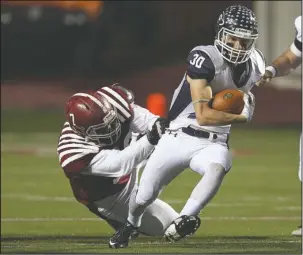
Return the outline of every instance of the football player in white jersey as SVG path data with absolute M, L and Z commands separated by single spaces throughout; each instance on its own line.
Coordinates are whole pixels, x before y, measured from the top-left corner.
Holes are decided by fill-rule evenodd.
M 74 94 L 68 101 L 66 105 L 66 114 L 67 120 L 64 124 L 59 140 L 57 150 L 60 164 L 69 180 L 75 198 L 93 213 L 105 220 L 116 230 L 126 222 L 128 214 L 128 205 L 130 200 L 135 198 L 138 177 L 136 170 L 136 166 L 150 155 L 167 125 L 166 119 L 160 118 L 134 103 L 132 93 L 123 87 L 115 85 L 102 88 L 94 92 Z M 137 233 L 133 233 L 133 237 L 141 233 L 154 236 L 163 236 L 165 230 L 174 219 L 178 217 L 178 213 L 169 205 L 158 199 L 147 208 L 144 214 L 141 226 Z M 129 144 L 132 132 L 144 135 L 137 141 Z M 180 232 L 184 228 L 180 226 Z
M 291 71 L 297 68 L 302 62 L 302 41 L 301 20 L 301 16 L 296 18 L 294 23 L 296 31 L 296 35 L 294 40 L 289 49 L 288 49 L 274 60 L 270 66 L 266 67 L 266 71 L 261 80 L 256 85 L 261 86 L 268 84 L 272 78 L 276 77 L 280 77 L 288 75 Z M 300 156 L 299 165 L 299 174 L 298 172 L 299 179 L 302 183 L 302 148 L 301 150 L 302 144 L 302 135 L 301 133 L 300 141 L 300 145 L 299 152 Z M 293 231 L 291 235 L 298 236 L 302 236 L 302 226 L 299 226 L 299 228 Z
M 261 52 L 255 49 L 255 43 L 258 37 L 258 27 L 255 15 L 251 10 L 243 6 L 229 6 L 218 18 L 214 45 L 198 46 L 192 49 L 187 59 L 188 67 L 180 84 L 174 93 L 168 116 L 170 123 L 169 129 L 161 138 L 153 153 L 148 160 L 142 175 L 135 201 L 131 201 L 129 210 L 128 223 L 114 234 L 110 240 L 111 243 L 127 243 L 132 232 L 136 230 L 142 223 L 142 216 L 148 205 L 152 203 L 159 195 L 162 190 L 177 176 L 188 167 L 203 176 L 191 193 L 190 197 L 180 213 L 180 217 L 191 216 L 188 228 L 191 223 L 193 230 L 191 234 L 199 227 L 199 213 L 209 202 L 217 192 L 226 174 L 232 166 L 232 160 L 228 145 L 228 141 L 230 130 L 230 125 L 234 123 L 246 123 L 252 119 L 255 104 L 253 96 L 250 92 L 256 81 L 260 80 L 265 71 L 265 63 Z M 244 92 L 245 106 L 241 114 L 237 115 L 214 110 L 208 104 L 213 95 L 225 89 L 238 89 Z M 181 218 L 177 218 L 165 232 L 165 237 L 169 240 L 175 241 L 180 239 L 176 225 Z

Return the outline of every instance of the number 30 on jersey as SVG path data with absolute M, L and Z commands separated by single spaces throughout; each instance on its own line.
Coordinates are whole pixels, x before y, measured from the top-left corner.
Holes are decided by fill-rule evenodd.
M 190 64 L 196 67 L 197 68 L 201 68 L 202 65 L 205 59 L 204 57 L 199 55 L 200 54 L 194 54 L 194 58 L 190 61 Z

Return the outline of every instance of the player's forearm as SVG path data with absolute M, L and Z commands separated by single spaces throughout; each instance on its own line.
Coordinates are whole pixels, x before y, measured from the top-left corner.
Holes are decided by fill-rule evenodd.
M 116 150 L 103 150 L 97 154 L 91 162 L 90 167 L 92 172 L 98 174 L 109 177 L 120 177 L 128 174 L 132 172 L 137 165 L 148 157 L 154 148 L 154 145 L 151 145 L 146 136 L 144 136 L 136 142 L 131 144 L 122 151 Z
M 292 69 L 296 69 L 301 63 L 301 58 L 298 57 L 289 49 L 272 62 L 272 66 L 274 66 L 276 70 L 275 78 L 276 77 L 281 77 L 287 75 Z
M 240 115 L 227 113 L 220 111 L 214 110 L 206 106 L 204 106 L 202 111 L 200 113 L 196 114 L 197 118 L 198 124 L 202 126 L 212 125 L 213 126 L 226 125 L 238 123 L 245 123 L 248 121 L 247 120 L 244 116 Z
M 152 113 L 145 108 L 139 106 L 135 104 L 134 104 L 133 108 L 134 112 L 134 116 L 133 120 L 130 125 L 131 130 L 136 133 L 144 134 L 148 132 L 147 131 L 151 129 L 152 126 L 159 117 L 159 116 Z

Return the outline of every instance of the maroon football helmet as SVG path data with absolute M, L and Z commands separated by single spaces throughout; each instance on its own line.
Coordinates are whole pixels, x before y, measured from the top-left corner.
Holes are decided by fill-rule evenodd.
M 67 102 L 65 110 L 67 119 L 73 131 L 82 136 L 95 143 L 100 146 L 105 145 L 112 145 L 117 142 L 121 135 L 121 124 L 118 117 L 116 110 L 108 101 L 105 97 L 95 92 L 90 93 L 78 93 L 73 95 Z

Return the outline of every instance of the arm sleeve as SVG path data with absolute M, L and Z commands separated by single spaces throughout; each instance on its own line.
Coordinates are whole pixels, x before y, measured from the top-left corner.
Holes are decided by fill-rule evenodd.
M 213 79 L 215 75 L 215 68 L 213 63 L 209 56 L 203 51 L 199 50 L 192 50 L 189 54 L 187 61 L 188 62 L 187 75 L 192 79 L 206 79 L 210 83 Z
M 100 175 L 107 177 L 120 177 L 128 174 L 132 172 L 138 164 L 149 156 L 154 148 L 154 146 L 149 143 L 146 136 L 144 136 L 136 142 L 131 144 L 122 151 L 118 150 L 101 150 L 91 161 L 89 166 L 87 170 L 93 174 Z
M 298 57 L 302 57 L 302 43 L 301 26 L 301 17 L 300 15 L 297 19 L 296 17 L 295 23 L 296 35 L 295 39 L 290 48 L 291 51 Z
M 150 112 L 146 109 L 135 104 L 133 104 L 134 117 L 132 122 L 131 123 L 130 127 L 132 131 L 132 132 L 137 133 L 144 134 L 149 130 L 151 129 L 157 118 L 159 118 L 159 116 L 154 114 Z

